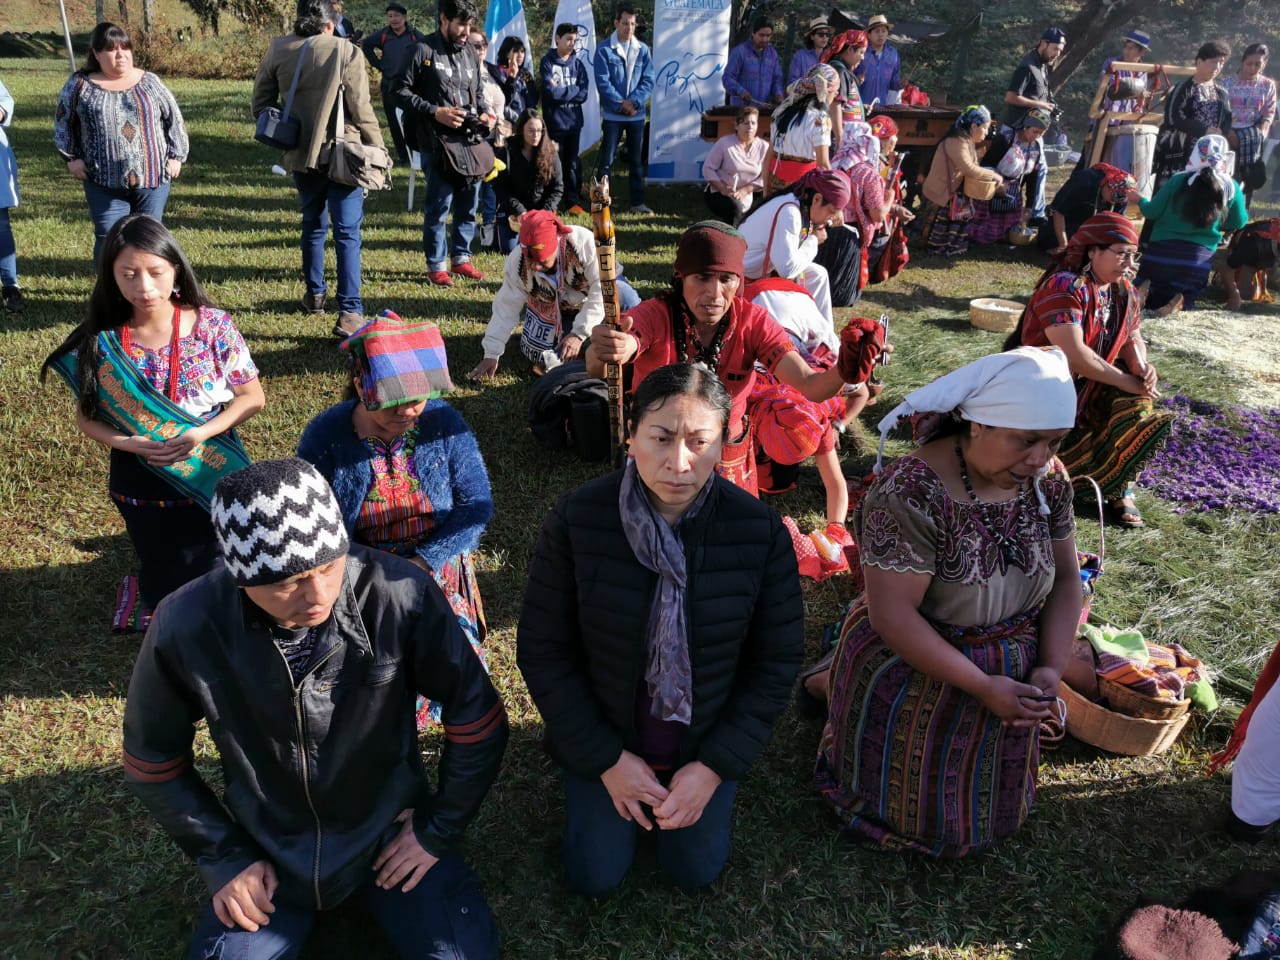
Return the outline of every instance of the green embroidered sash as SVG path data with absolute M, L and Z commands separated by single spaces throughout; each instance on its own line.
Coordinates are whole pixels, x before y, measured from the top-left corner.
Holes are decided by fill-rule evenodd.
M 162 442 L 202 424 L 201 420 L 187 413 L 149 384 L 135 365 L 124 353 L 116 333 L 107 331 L 98 334 L 98 418 L 123 432 Z M 246 451 L 233 431 L 227 431 L 196 446 L 188 458 L 163 467 L 153 466 L 140 456 L 139 462 L 207 510 L 216 484 L 222 477 L 251 463 Z M 78 398 L 77 353 L 72 351 L 52 362 L 52 366 Z

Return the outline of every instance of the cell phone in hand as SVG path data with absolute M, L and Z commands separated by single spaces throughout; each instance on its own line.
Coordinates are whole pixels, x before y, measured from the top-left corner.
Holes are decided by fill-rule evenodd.
M 886 346 L 889 342 L 889 318 L 887 314 L 883 313 L 879 317 L 878 322 L 883 330 L 883 339 Z M 886 351 L 882 351 L 878 360 L 878 365 L 883 366 L 889 364 L 890 354 Z

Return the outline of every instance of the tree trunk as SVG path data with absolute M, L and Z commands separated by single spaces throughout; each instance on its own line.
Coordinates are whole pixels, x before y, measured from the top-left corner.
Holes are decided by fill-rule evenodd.
M 106 18 L 105 7 L 105 0 L 95 0 L 95 24 L 98 23 L 104 22 Z
M 1148 13 L 1160 5 L 1161 0 L 1086 0 L 1077 15 L 1063 27 L 1067 40 L 1066 48 L 1050 75 L 1050 86 L 1053 91 L 1060 89 L 1091 53 L 1103 42 L 1112 42 L 1119 54 L 1120 26 Z
M 121 22 L 121 25 L 127 27 L 129 24 L 128 0 L 118 0 L 119 17 Z
M 145 37 L 150 37 L 155 25 L 155 0 L 142 0 L 142 31 Z

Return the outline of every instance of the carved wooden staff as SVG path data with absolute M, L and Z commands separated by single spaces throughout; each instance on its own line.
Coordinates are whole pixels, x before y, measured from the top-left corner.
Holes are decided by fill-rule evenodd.
M 615 259 L 616 239 L 610 211 L 609 183 L 607 178 L 592 180 L 590 191 L 593 223 L 604 308 L 604 324 L 614 329 L 619 326 L 620 304 L 616 281 L 616 263 Z M 621 363 L 606 362 L 604 376 L 607 387 L 610 425 L 610 460 L 616 467 L 621 465 L 625 449 L 625 430 L 623 412 L 623 380 Z

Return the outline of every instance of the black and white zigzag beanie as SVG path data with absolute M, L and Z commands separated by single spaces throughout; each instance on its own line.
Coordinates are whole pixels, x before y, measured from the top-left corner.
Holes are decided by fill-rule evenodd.
M 211 518 L 224 561 L 238 586 L 256 586 L 279 582 L 345 555 L 349 544 L 341 512 L 329 484 L 311 463 L 299 458 L 258 461 L 219 480 L 211 504 Z

